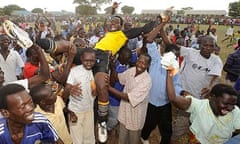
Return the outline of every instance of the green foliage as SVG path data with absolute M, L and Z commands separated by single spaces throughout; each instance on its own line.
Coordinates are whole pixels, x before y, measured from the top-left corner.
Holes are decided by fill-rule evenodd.
M 185 11 L 186 10 L 181 9 L 183 10 L 177 10 L 177 15 L 184 15 Z
M 11 15 L 11 13 L 15 10 L 25 10 L 27 9 L 22 8 L 17 5 L 13 4 L 7 6 L 6 5 L 3 9 L 5 15 Z
M 229 16 L 234 16 L 232 17 L 240 16 L 240 0 L 237 2 L 238 1 L 230 3 L 229 4 Z
M 96 7 L 91 6 L 87 5 L 81 5 L 77 7 L 76 8 L 76 14 L 83 15 L 96 15 L 97 14 L 97 10 Z
M 0 16 L 5 15 L 4 10 L 3 8 L 0 8 Z
M 39 8 L 35 8 L 30 12 L 35 13 L 43 13 L 43 9 Z
M 182 10 L 193 10 L 193 8 L 191 7 L 183 7 Z
M 80 5 L 78 6 L 83 5 L 88 6 L 92 6 L 96 7 L 97 10 L 101 10 L 101 5 L 106 4 L 112 2 L 112 0 L 74 0 L 73 3 L 78 4 Z
M 133 8 L 135 7 L 127 6 L 126 5 L 122 7 L 121 10 L 123 14 L 132 14 L 135 9 Z

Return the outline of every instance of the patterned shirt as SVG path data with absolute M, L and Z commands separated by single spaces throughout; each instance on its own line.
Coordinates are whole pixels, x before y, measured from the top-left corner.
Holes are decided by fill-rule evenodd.
M 128 94 L 128 96 L 129 102 L 122 100 L 121 100 L 119 109 L 118 120 L 129 130 L 133 130 L 133 131 L 142 129 L 145 121 L 149 92 L 152 84 L 151 82 L 151 78 L 147 71 L 144 72 L 135 77 L 136 71 L 136 67 L 133 67 L 122 73 L 118 74 L 118 77 L 121 84 L 125 85 L 124 88 L 123 92 Z

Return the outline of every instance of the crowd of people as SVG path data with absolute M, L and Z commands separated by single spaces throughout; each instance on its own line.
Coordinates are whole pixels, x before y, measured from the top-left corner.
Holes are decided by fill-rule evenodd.
M 224 63 L 219 56 L 220 48 L 217 44 L 216 28 L 210 24 L 207 30 L 202 30 L 193 24 L 183 29 L 179 24 L 175 27 L 168 23 L 172 20 L 170 15 L 158 16 L 149 20 L 142 26 L 134 26 L 133 22 L 116 15 L 107 18 L 105 22 L 86 27 L 84 23 L 76 19 L 70 22 L 63 22 L 60 31 L 53 28 L 54 22 L 49 20 L 45 15 L 38 15 L 34 25 L 29 24 L 15 23 L 28 33 L 33 45 L 29 48 L 18 45 L 18 39 L 12 39 L 2 30 L 0 37 L 0 109 L 1 113 L 0 124 L 0 143 L 29 144 L 35 143 L 84 144 L 107 143 L 109 138 L 115 136 L 115 143 L 124 144 L 149 144 L 150 135 L 157 126 L 161 137 L 160 144 L 183 144 L 179 141 L 183 135 L 187 135 L 187 144 L 240 144 L 240 137 L 237 132 L 240 128 L 240 100 L 239 96 L 240 88 L 240 39 L 238 39 L 233 53 L 228 56 Z M 166 53 L 173 53 L 179 69 L 175 69 L 171 63 L 163 66 L 163 58 Z M 234 36 L 233 24 L 231 25 L 223 41 L 236 37 L 238 30 Z M 227 73 L 225 81 L 221 83 L 222 71 Z M 114 9 L 118 5 L 113 5 Z M 21 32 L 16 35 L 21 36 Z

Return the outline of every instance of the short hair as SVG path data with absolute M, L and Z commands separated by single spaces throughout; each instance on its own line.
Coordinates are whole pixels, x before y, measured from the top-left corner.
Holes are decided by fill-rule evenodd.
M 143 53 L 139 55 L 142 56 L 148 57 L 148 63 L 150 66 L 152 58 L 151 57 L 148 53 Z
M 73 62 L 73 64 L 77 65 L 81 65 L 82 63 L 80 59 L 80 58 L 85 52 L 94 53 L 96 54 L 95 50 L 93 48 L 87 47 L 89 48 L 77 48 L 77 52 L 74 57 Z
M 6 85 L 0 88 L 0 109 L 8 109 L 7 97 L 10 95 L 15 94 L 19 92 L 25 91 L 25 89 L 22 85 L 16 84 L 9 84 L 7 85 Z
M 113 16 L 120 19 L 120 24 L 122 27 L 123 23 L 123 20 L 121 16 L 115 15 L 117 16 Z
M 214 38 L 208 35 L 206 35 L 202 37 L 200 45 L 201 44 L 204 44 L 202 43 L 208 40 L 210 40 L 214 42 Z
M 132 54 L 131 50 L 126 47 L 122 47 L 119 51 L 118 54 L 121 55 L 128 55 L 132 56 Z
M 168 52 L 175 50 L 178 51 L 181 49 L 176 45 L 174 44 L 167 44 L 165 49 L 165 53 Z
M 82 56 L 86 53 L 94 53 L 95 55 L 95 50 L 93 48 L 87 47 L 89 48 L 83 48 L 83 50 L 81 54 L 79 55 Z
M 238 97 L 239 95 L 239 94 L 232 86 L 224 84 L 216 84 L 212 89 L 210 93 L 212 95 L 216 97 L 221 97 L 224 95 L 222 94 L 227 94 L 232 95 Z
M 29 93 L 31 96 L 34 104 L 39 104 L 40 101 L 44 99 L 44 98 L 39 92 L 45 88 L 47 86 L 44 84 L 40 84 L 31 88 Z

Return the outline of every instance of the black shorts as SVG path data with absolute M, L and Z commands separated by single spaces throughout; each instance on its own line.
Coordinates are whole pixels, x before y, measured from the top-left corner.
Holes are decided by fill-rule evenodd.
M 110 54 L 107 52 L 100 50 L 96 49 L 96 62 L 93 68 L 93 72 L 95 75 L 98 71 L 99 72 L 109 73 L 109 60 Z

